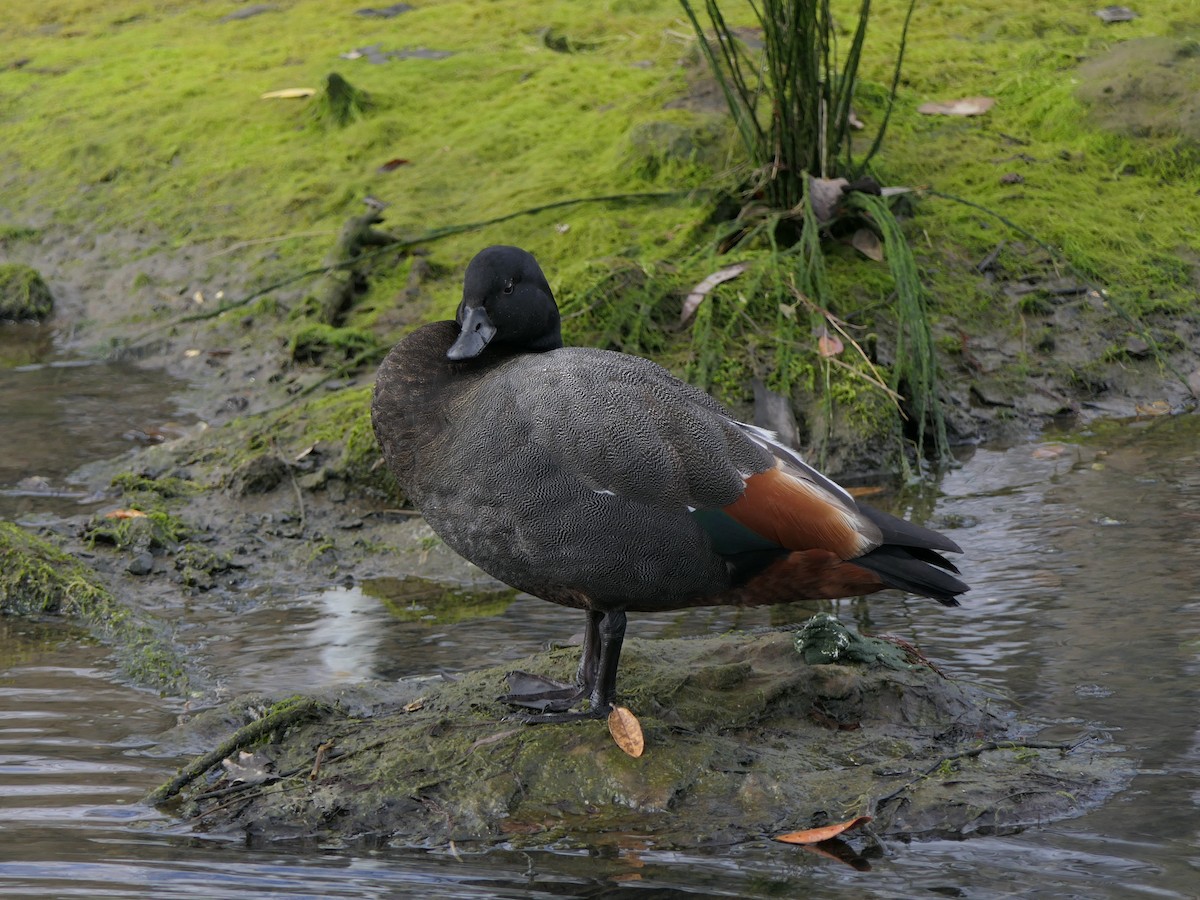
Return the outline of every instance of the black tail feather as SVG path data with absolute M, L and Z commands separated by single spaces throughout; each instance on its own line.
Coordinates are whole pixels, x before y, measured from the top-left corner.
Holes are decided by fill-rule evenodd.
M 957 596 L 969 590 L 969 586 L 948 572 L 958 571 L 949 561 L 929 549 L 885 544 L 851 560 L 854 564 L 875 572 L 887 586 L 934 599 L 947 606 L 959 606 Z
M 888 514 L 862 503 L 857 503 L 858 509 L 881 530 L 883 545 L 893 544 L 909 548 L 919 548 L 962 553 L 961 548 L 952 540 L 940 533 Z M 943 560 L 936 565 L 943 565 L 947 561 Z

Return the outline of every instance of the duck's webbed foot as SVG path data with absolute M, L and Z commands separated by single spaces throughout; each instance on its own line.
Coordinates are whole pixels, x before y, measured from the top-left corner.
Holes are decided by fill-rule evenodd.
M 507 675 L 510 692 L 499 698 L 501 702 L 535 711 L 532 715 L 519 716 L 527 724 L 558 723 L 606 717 L 613 708 L 616 690 L 616 670 L 625 629 L 625 612 L 601 611 L 588 611 L 588 627 L 584 634 L 583 649 L 574 684 L 566 684 L 523 671 L 511 672 Z M 591 702 L 589 708 L 581 712 L 572 709 L 585 701 Z
M 534 674 L 522 671 L 507 672 L 509 692 L 497 699 L 509 705 L 533 710 L 539 713 L 552 712 L 564 712 L 588 697 L 590 690 L 588 686 L 577 684 L 565 684 Z

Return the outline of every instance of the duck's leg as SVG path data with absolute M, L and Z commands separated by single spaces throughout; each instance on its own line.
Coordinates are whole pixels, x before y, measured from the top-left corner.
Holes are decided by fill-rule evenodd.
M 548 713 L 564 712 L 593 694 L 599 665 L 601 645 L 600 636 L 600 624 L 604 614 L 597 611 L 588 611 L 580 659 L 574 684 L 566 684 L 531 673 L 520 671 L 509 672 L 507 677 L 510 692 L 500 697 L 500 701 L 511 705 Z
M 611 712 L 615 699 L 617 670 L 626 626 L 626 614 L 622 611 L 600 613 L 589 613 L 589 633 L 595 628 L 591 644 L 585 639 L 585 652 L 581 660 L 579 671 L 589 683 L 578 685 L 571 697 L 555 698 L 552 705 L 544 703 L 539 707 L 529 703 L 518 704 L 541 710 L 539 714 L 525 716 L 521 719 L 528 724 L 542 724 L 561 723 L 605 717 Z M 571 711 L 571 707 L 585 699 L 590 700 L 589 707 L 586 711 Z M 599 648 L 597 653 L 589 648 Z
M 622 610 L 605 612 L 600 620 L 598 628 L 599 656 L 595 677 L 589 696 L 593 710 L 600 714 L 607 714 L 615 703 L 617 673 L 626 627 L 626 613 Z

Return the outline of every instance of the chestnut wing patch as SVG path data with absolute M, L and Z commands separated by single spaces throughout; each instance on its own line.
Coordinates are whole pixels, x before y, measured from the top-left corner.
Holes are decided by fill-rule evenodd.
M 781 461 L 773 468 L 749 477 L 743 494 L 737 501 L 724 507 L 724 512 L 755 534 L 784 548 L 795 551 L 822 549 L 848 560 L 871 550 L 879 541 L 873 537 L 876 529 L 835 496 L 813 482 L 788 472 Z

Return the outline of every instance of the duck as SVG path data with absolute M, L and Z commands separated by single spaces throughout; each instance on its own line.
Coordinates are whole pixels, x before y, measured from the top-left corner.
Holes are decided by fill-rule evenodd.
M 811 466 L 770 431 L 739 421 L 717 400 L 648 359 L 605 349 L 563 345 L 559 307 L 535 256 L 513 245 L 485 247 L 468 263 L 455 319 L 426 324 L 399 340 L 379 366 L 371 407 L 373 427 L 386 465 L 434 532 L 453 550 L 500 581 L 538 598 L 585 613 L 581 655 L 573 682 L 565 683 L 522 671 L 508 673 L 508 692 L 499 698 L 528 722 L 550 722 L 607 716 L 617 703 L 617 672 L 629 614 L 721 605 L 760 606 L 800 600 L 862 596 L 892 587 L 955 607 L 968 588 L 944 553 L 962 553 L 960 546 L 943 534 L 872 508 Z

